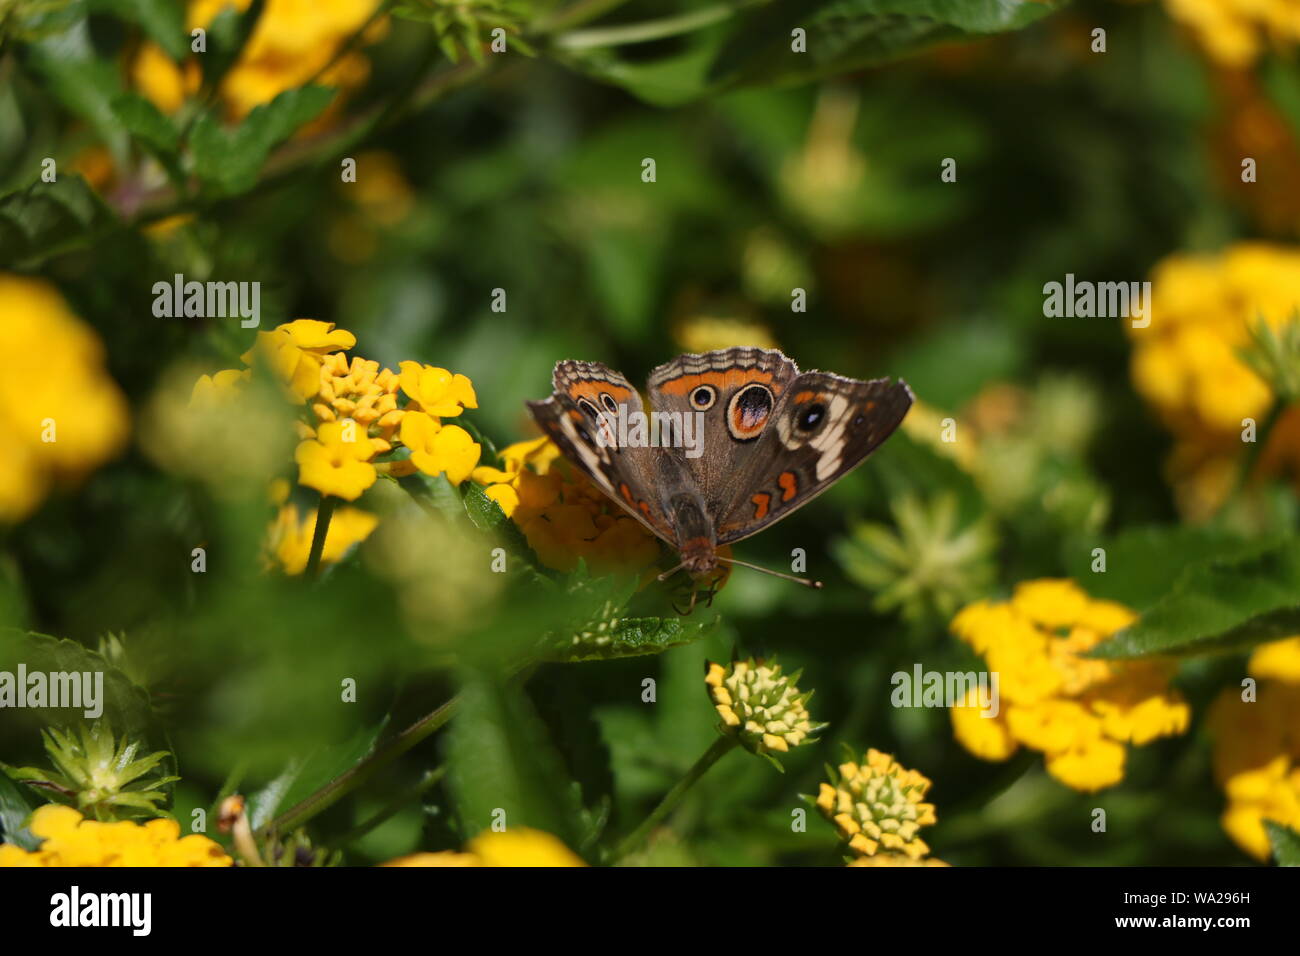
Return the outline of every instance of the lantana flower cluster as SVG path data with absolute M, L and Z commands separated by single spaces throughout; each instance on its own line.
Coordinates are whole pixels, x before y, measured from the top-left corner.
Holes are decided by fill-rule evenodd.
M 68 806 L 46 804 L 34 812 L 28 829 L 42 840 L 36 850 L 29 851 L 10 843 L 0 844 L 0 867 L 229 867 L 234 863 L 220 845 L 200 833 L 181 836 L 179 824 L 171 819 L 153 819 L 142 824 L 130 821 L 106 822 L 84 819 L 80 812 Z
M 126 400 L 105 368 L 104 349 L 96 334 L 76 316 L 53 286 L 41 280 L 0 273 L 0 354 L 11 358 L 0 381 L 0 461 L 0 523 L 17 522 L 37 508 L 54 483 L 77 480 L 113 456 L 124 445 L 130 428 Z
M 1218 508 L 1235 482 L 1239 459 L 1249 446 L 1242 440 L 1247 418 L 1262 426 L 1274 398 L 1270 385 L 1241 357 L 1251 343 L 1251 327 L 1262 321 L 1276 332 L 1295 318 L 1300 305 L 1300 248 L 1248 241 L 1211 255 L 1174 254 L 1159 263 L 1152 273 L 1151 324 L 1141 329 L 1126 323 L 1133 346 L 1131 369 L 1135 387 L 1177 439 L 1167 467 L 1181 511 L 1193 518 L 1206 518 Z M 1288 462 L 1292 471 L 1300 472 L 1300 415 L 1293 409 L 1279 421 L 1264 463 L 1272 469 Z
M 256 343 L 242 358 L 246 368 L 202 376 L 195 385 L 190 403 L 221 403 L 247 385 L 255 362 L 264 362 L 281 385 L 287 401 L 301 408 L 295 423 L 300 441 L 294 456 L 299 471 L 299 484 L 344 501 L 354 502 L 385 473 L 396 477 L 422 472 L 431 476 L 445 475 L 454 485 L 464 482 L 475 468 L 482 448 L 464 428 L 444 421 L 478 405 L 472 383 L 466 376 L 412 361 L 401 362 L 397 373 L 363 357 L 345 355 L 356 343 L 352 333 L 320 320 L 299 319 L 258 335 Z M 288 499 L 288 485 L 278 485 L 271 492 L 281 509 L 272 526 L 270 552 L 291 574 L 305 567 L 304 546 L 310 549 L 315 515 L 304 516 Z M 337 531 L 333 519 L 325 543 L 327 552 L 337 557 L 375 528 L 374 517 L 357 509 L 339 509 Z
M 1248 661 L 1247 672 L 1259 682 L 1248 695 L 1241 687 L 1226 687 L 1212 705 L 1206 722 L 1213 741 L 1213 770 L 1216 781 L 1228 800 L 1220 820 L 1225 831 L 1243 851 L 1264 862 L 1272 852 L 1264 823 L 1269 820 L 1300 832 L 1300 636 L 1259 646 Z
M 952 621 L 952 631 L 985 658 L 989 671 L 997 674 L 1000 706 L 995 716 L 985 716 L 972 695 L 950 710 L 956 738 L 975 756 L 992 761 L 1007 760 L 1021 745 L 1044 752 L 1047 772 L 1065 785 L 1081 791 L 1096 791 L 1122 781 L 1128 744 L 1139 745 L 1187 730 L 1191 712 L 1179 692 L 1169 685 L 1173 667 L 1163 662 L 1102 660 L 1085 657 L 1085 653 L 1137 618 L 1135 612 L 1119 603 L 1092 599 L 1070 580 L 1046 579 L 1020 584 L 1009 602 L 979 601 L 964 608 Z
M 510 445 L 500 453 L 501 468 L 480 466 L 471 475 L 522 531 L 541 564 L 566 573 L 575 569 L 581 559 L 594 574 L 641 572 L 655 562 L 661 553 L 655 537 L 639 522 L 624 513 L 620 507 L 560 457 L 560 451 L 549 438 L 543 437 Z

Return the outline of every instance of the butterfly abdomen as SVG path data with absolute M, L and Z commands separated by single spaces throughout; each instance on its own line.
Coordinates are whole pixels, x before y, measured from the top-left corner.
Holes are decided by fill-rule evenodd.
M 683 492 L 673 496 L 668 503 L 668 509 L 672 517 L 678 537 L 677 546 L 681 556 L 683 567 L 692 574 L 704 574 L 712 571 L 717 566 L 715 529 L 703 501 L 697 494 Z

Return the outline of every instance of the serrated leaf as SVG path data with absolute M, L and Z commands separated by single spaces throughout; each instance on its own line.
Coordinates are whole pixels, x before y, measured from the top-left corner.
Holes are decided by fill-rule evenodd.
M 112 106 L 113 112 L 132 135 L 154 149 L 164 153 L 174 153 L 179 142 L 179 133 L 168 118 L 149 100 L 135 93 L 128 93 L 114 99 Z
M 30 851 L 36 849 L 40 841 L 26 828 L 25 823 L 34 808 L 28 800 L 26 795 L 6 773 L 0 768 L 0 837 L 5 842 L 14 844 Z
M 576 850 L 582 838 L 579 825 L 582 808 L 573 782 L 569 779 L 543 725 L 521 690 L 507 681 L 479 670 L 466 670 L 462 675 L 459 706 L 447 739 L 448 784 L 456 806 L 462 836 L 468 840 L 491 827 L 503 810 L 506 827 L 528 826 L 550 833 Z
M 123 91 L 120 70 L 112 60 L 99 57 L 93 47 L 87 22 L 84 18 L 74 23 L 66 30 L 31 43 L 26 49 L 29 65 L 45 80 L 45 86 L 63 105 L 93 126 L 119 166 L 124 166 L 127 158 L 127 137 L 111 107 L 112 100 Z
M 1216 528 L 1179 526 L 1153 526 L 1128 529 L 1105 541 L 1083 540 L 1073 542 L 1065 562 L 1069 573 L 1092 597 L 1117 601 L 1139 610 L 1147 609 L 1172 589 L 1180 577 L 1192 566 L 1215 560 L 1242 557 L 1259 552 L 1277 541 L 1248 540 Z M 1105 572 L 1092 572 L 1092 549 L 1102 547 L 1105 553 Z
M 323 86 L 307 86 L 282 92 L 270 102 L 256 107 L 237 128 L 227 129 L 211 111 L 198 117 L 190 136 L 190 146 L 193 154 L 195 173 L 203 182 L 222 194 L 235 195 L 252 188 L 271 149 L 321 113 L 333 98 L 335 91 Z
M 1283 825 L 1266 819 L 1264 823 L 1277 865 L 1287 867 L 1295 867 L 1300 866 L 1300 833 Z
M 488 497 L 481 487 L 471 482 L 467 482 L 463 494 L 464 509 L 471 522 L 481 530 L 490 531 L 498 535 L 502 542 L 515 554 L 523 557 L 531 563 L 536 564 L 536 557 L 521 529 L 507 516 L 496 501 Z
M 539 652 L 543 660 L 568 662 L 604 660 L 658 654 L 672 647 L 693 643 L 705 635 L 718 619 L 690 620 L 674 617 L 615 618 L 594 623 L 585 628 L 563 636 Z
M 38 182 L 0 198 L 0 260 L 8 264 L 37 264 L 60 251 L 62 246 L 83 236 L 115 225 L 117 220 L 98 195 L 79 175 L 62 174 L 54 183 Z
M 1243 558 L 1219 559 L 1187 569 L 1172 589 L 1133 624 L 1092 650 L 1090 656 L 1108 659 L 1160 656 L 1182 656 L 1239 651 L 1300 632 L 1300 541 L 1292 541 Z
M 1059 0 L 876 0 L 778 0 L 747 13 L 738 27 L 734 26 L 709 71 L 711 81 L 729 84 L 801 82 L 842 73 L 899 57 L 943 41 L 1022 28 L 1063 5 Z M 801 28 L 806 31 L 806 51 L 791 50 L 792 29 Z
M 303 800 L 349 770 L 371 753 L 388 721 L 386 717 L 376 724 L 360 728 L 347 739 L 321 748 L 303 758 L 295 758 L 279 775 L 249 797 L 249 820 L 255 831 L 263 828 L 277 816 L 291 809 Z
M 147 691 L 135 684 L 118 668 L 97 652 L 73 641 L 42 634 L 3 629 L 0 642 L 0 670 L 15 672 L 20 664 L 29 672 L 87 672 L 103 674 L 102 713 L 98 719 L 108 720 L 122 736 L 138 739 L 146 737 L 153 721 L 152 708 Z M 28 713 L 44 715 L 44 723 L 54 725 L 79 722 L 83 717 L 82 709 L 31 709 Z

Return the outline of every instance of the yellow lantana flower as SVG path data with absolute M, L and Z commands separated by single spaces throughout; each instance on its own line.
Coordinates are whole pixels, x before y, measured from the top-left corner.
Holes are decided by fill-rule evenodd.
M 480 466 L 471 475 L 514 521 L 543 565 L 561 571 L 572 571 L 582 559 L 594 573 L 637 573 L 655 563 L 661 553 L 656 539 L 640 522 L 632 518 L 564 460 L 558 447 L 545 436 L 511 445 L 500 453 L 502 467 Z
M 378 473 L 370 461 L 376 450 L 362 427 L 353 422 L 328 422 L 317 428 L 315 437 L 301 442 L 295 453 L 295 459 L 300 469 L 300 483 L 317 490 L 323 495 L 333 495 L 351 502 L 375 482 Z
M 479 459 L 481 447 L 464 429 L 454 425 L 445 426 L 429 414 L 407 410 L 401 420 L 400 431 L 402 443 L 411 450 L 411 461 L 421 472 L 431 475 L 445 474 L 448 480 L 458 485 L 469 477 Z
M 1247 663 L 1247 672 L 1254 677 L 1276 679 L 1288 684 L 1300 685 L 1300 635 L 1260 645 L 1254 649 Z
M 1145 329 L 1124 324 L 1133 344 L 1131 374 L 1135 387 L 1177 439 L 1167 467 L 1181 511 L 1193 518 L 1206 518 L 1216 511 L 1234 484 L 1237 463 L 1247 446 L 1241 438 L 1246 418 L 1262 424 L 1274 398 L 1270 386 L 1241 358 L 1240 351 L 1249 346 L 1251 325 L 1261 320 L 1275 330 L 1291 320 L 1300 306 L 1300 248 L 1255 242 L 1239 243 L 1213 255 L 1175 254 L 1158 263 L 1152 273 L 1151 322 Z M 1285 418 L 1277 423 L 1264 459 L 1300 459 L 1300 428 Z M 1289 442 L 1290 456 L 1274 446 Z
M 384 866 L 479 866 L 502 867 L 581 867 L 587 864 L 560 841 L 549 833 L 529 828 L 516 827 L 500 832 L 484 832 L 470 841 L 463 853 L 448 851 L 433 853 L 417 853 L 388 862 Z
M 242 119 L 255 107 L 268 102 L 280 93 L 313 81 L 350 90 L 360 85 L 368 74 L 369 60 L 359 52 L 338 53 L 350 36 L 363 27 L 379 5 L 379 0 L 331 0 L 327 4 L 308 0 L 267 0 L 260 18 L 236 62 L 223 77 L 218 92 L 230 119 Z M 177 65 L 155 44 L 145 43 L 130 64 L 129 71 L 134 85 L 163 112 L 174 112 L 201 87 L 200 57 L 191 57 Z M 185 29 L 208 28 L 223 9 L 245 12 L 253 0 L 189 0 Z M 383 37 L 387 24 L 386 18 L 378 20 L 362 34 L 363 42 L 373 42 Z
M 268 530 L 265 552 L 267 565 L 281 569 L 287 575 L 301 575 L 307 567 L 316 524 L 317 512 L 311 512 L 304 517 L 297 507 L 291 504 L 284 504 Z M 355 545 L 365 540 L 377 526 L 379 518 L 375 515 L 352 506 L 334 509 L 324 543 L 321 558 L 322 566 L 337 562 Z
M 927 855 L 931 848 L 918 836 L 920 827 L 936 823 L 935 806 L 923 800 L 932 782 L 916 771 L 903 768 L 889 755 L 871 747 L 862 763 L 850 761 L 840 764 L 836 780 L 821 783 L 816 806 L 837 829 L 853 851 L 862 856 L 871 857 L 880 852 L 900 854 L 911 860 L 918 860 Z
M 449 372 L 445 369 L 425 365 L 412 361 L 399 362 L 401 389 L 419 409 L 433 416 L 452 417 L 460 415 L 465 408 L 478 408 L 477 399 L 471 382 L 466 376 Z
M 75 316 L 54 286 L 41 280 L 0 273 L 0 354 L 9 358 L 0 381 L 0 502 L 0 522 L 15 522 L 27 516 L 43 499 L 54 482 L 77 480 L 116 454 L 125 443 L 130 428 L 126 400 L 105 369 L 103 347 L 94 332 Z
M 559 449 L 546 435 L 534 439 L 517 442 L 500 451 L 499 456 L 503 467 L 480 466 L 474 469 L 471 475 L 472 480 L 483 486 L 485 494 L 499 505 L 507 516 L 512 516 L 520 501 L 520 486 L 525 474 L 545 475 L 549 471 L 551 463 L 561 455 Z
M 1093 660 L 1084 654 L 1137 617 L 1133 611 L 1114 602 L 1093 600 L 1071 581 L 1047 579 L 1020 584 L 1009 602 L 980 601 L 966 607 L 952 620 L 952 631 L 986 659 L 989 671 L 997 675 L 1000 707 L 995 717 L 984 717 L 973 694 L 950 711 L 955 738 L 975 756 L 992 761 L 1006 760 L 1022 745 L 1044 752 L 1047 771 L 1067 786 L 1083 791 L 1094 791 L 1117 783 L 1123 778 L 1127 744 L 1141 745 L 1159 737 L 1185 732 L 1190 718 L 1189 708 L 1177 691 L 1169 687 L 1170 666 L 1159 662 Z
M 1294 0 L 1165 0 L 1165 7 L 1171 17 L 1190 28 L 1208 55 L 1220 65 L 1235 68 L 1247 68 L 1270 47 L 1295 45 L 1300 39 L 1300 21 Z
M 1264 821 L 1269 820 L 1300 831 L 1300 638 L 1291 638 L 1259 646 L 1252 654 L 1246 671 L 1260 680 L 1251 698 L 1243 699 L 1243 688 L 1226 687 L 1211 705 L 1206 725 L 1213 742 L 1212 760 L 1215 779 L 1228 800 L 1220 821 L 1226 833 L 1245 852 L 1263 862 L 1272 852 Z
M 0 866 L 75 867 L 229 867 L 234 862 L 217 843 L 200 834 L 180 835 L 179 825 L 171 819 L 155 819 L 142 824 L 131 822 L 107 823 L 84 819 L 78 811 L 66 806 L 50 804 L 37 808 L 28 829 L 43 840 L 34 852 L 9 844 L 0 845 Z

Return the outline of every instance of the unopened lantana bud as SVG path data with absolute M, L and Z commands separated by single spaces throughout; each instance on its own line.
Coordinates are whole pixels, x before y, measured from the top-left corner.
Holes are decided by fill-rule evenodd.
M 918 835 L 920 828 L 936 822 L 934 805 L 922 801 L 932 782 L 916 771 L 902 768 L 891 756 L 874 749 L 868 750 L 865 763 L 845 762 L 838 769 L 838 781 L 821 784 L 816 804 L 826 818 L 832 822 L 856 853 L 869 857 L 881 852 L 900 853 L 912 860 L 917 860 L 929 853 L 929 847 Z
M 811 721 L 806 704 L 812 693 L 801 694 L 796 685 L 800 674 L 782 675 L 780 665 L 751 660 L 734 662 L 730 667 L 708 662 L 705 680 L 712 701 L 721 719 L 720 733 L 736 736 L 745 747 L 756 754 L 769 755 L 774 752 L 784 753 L 795 747 L 813 740 L 812 735 L 825 726 Z

